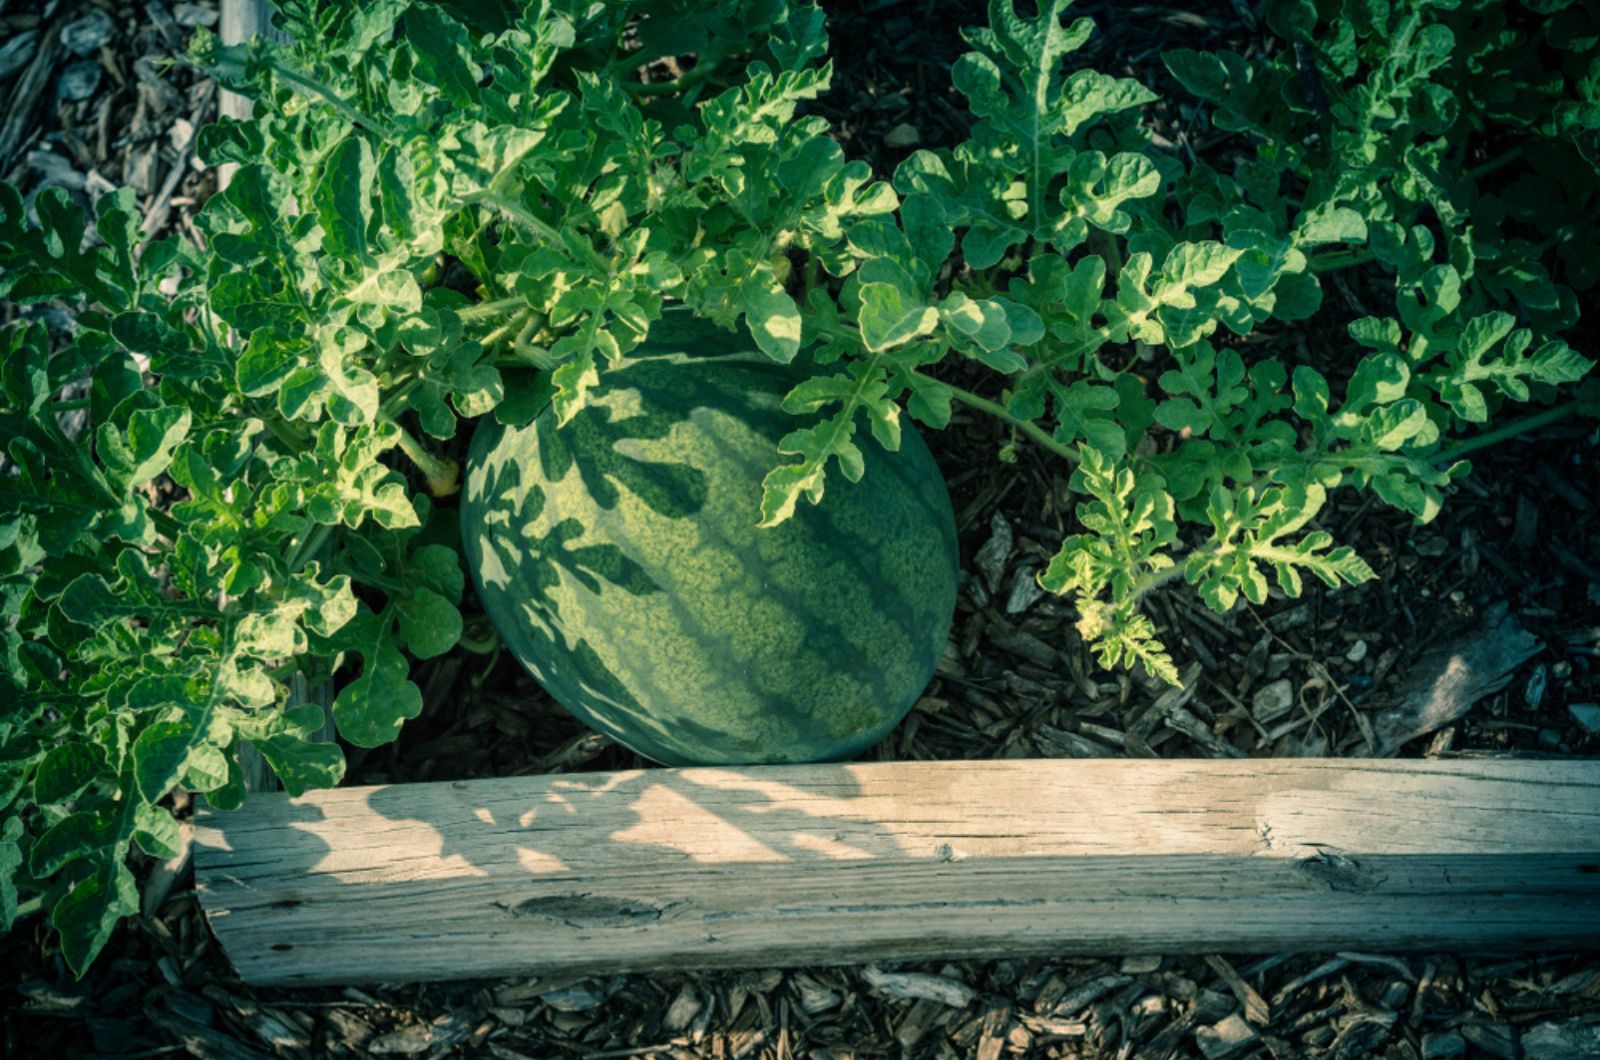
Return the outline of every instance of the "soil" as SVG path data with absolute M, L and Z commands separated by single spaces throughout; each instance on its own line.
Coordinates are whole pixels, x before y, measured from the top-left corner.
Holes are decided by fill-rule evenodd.
M 517 1057 L 1216 1056 L 1236 1031 L 1239 1057 L 1582 1056 L 1600 1039 L 1600 960 L 1556 953 L 1506 959 L 1471 954 L 1045 957 L 895 966 L 893 972 L 947 977 L 971 989 L 965 1006 L 913 998 L 894 978 L 837 968 L 317 989 L 254 989 L 239 981 L 206 927 L 188 878 L 180 878 L 151 915 L 126 922 L 85 979 L 74 983 L 35 916 L 0 941 L 0 1049 L 6 1056 L 448 1056 Z M 946 432 L 924 432 L 949 481 L 961 531 L 964 585 L 950 648 L 933 684 L 906 722 L 868 757 L 934 759 L 995 757 L 1353 755 L 1597 755 L 1600 739 L 1570 707 L 1600 701 L 1600 461 L 1589 426 L 1556 427 L 1480 454 L 1439 518 L 1426 526 L 1362 497 L 1341 493 L 1320 522 L 1374 565 L 1379 581 L 1214 616 L 1183 590 L 1163 591 L 1153 609 L 1181 666 L 1198 666 L 1200 685 L 1183 726 L 1140 722 L 1157 689 L 1144 681 L 1096 669 L 1074 631 L 1072 608 L 1028 588 L 1074 520 L 1065 467 L 1031 448 L 997 475 L 994 454 L 1011 439 L 996 421 L 959 416 Z M 93 56 L 104 67 L 96 89 L 80 102 L 38 104 L 0 169 L 27 191 L 52 182 L 84 194 L 129 181 L 166 214 L 163 231 L 185 231 L 212 178 L 188 166 L 187 133 L 214 115 L 212 86 L 149 61 L 181 51 L 183 34 L 215 13 L 209 4 L 121 3 L 33 6 L 0 0 L 0 43 L 32 29 L 53 85 L 80 57 L 48 43 L 61 24 L 92 8 L 106 12 L 113 30 Z M 645 766 L 635 755 L 586 731 L 546 697 L 511 659 L 455 652 L 418 668 L 428 707 L 392 746 L 351 755 L 350 783 L 389 783 Z M 830 4 L 835 88 L 814 108 L 831 119 L 850 152 L 885 174 L 912 149 L 960 140 L 966 120 L 948 81 L 961 27 L 983 21 L 983 4 L 945 0 Z M 1428 673 L 1430 647 L 1482 639 L 1485 619 L 1502 602 L 1539 646 L 1453 724 L 1390 749 L 1373 722 Z M 1171 87 L 1158 58 L 1164 46 L 1260 48 L 1261 35 L 1244 3 L 1176 8 L 1089 2 L 1075 9 L 1101 26 L 1081 56 L 1101 69 Z M 1338 280 L 1318 330 L 1268 330 L 1253 338 L 1287 361 L 1316 363 L 1360 303 L 1380 304 L 1356 274 Z M 1208 130 L 1187 107 L 1158 104 L 1151 113 L 1163 133 L 1223 168 L 1241 145 Z M 0 78 L 0 96 L 13 116 L 19 107 L 26 65 Z M 1273 725 L 1258 721 L 1259 696 L 1288 697 L 1293 709 Z M 1250 994 L 1271 1003 L 1262 1020 Z

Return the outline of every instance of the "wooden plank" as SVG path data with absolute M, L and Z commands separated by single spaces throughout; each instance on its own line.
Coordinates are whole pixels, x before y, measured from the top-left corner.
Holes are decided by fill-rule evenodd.
M 770 966 L 938 956 L 1043 953 L 1293 951 L 1338 948 L 1586 948 L 1600 945 L 1600 761 L 1044 760 L 667 769 L 339 789 L 302 796 L 260 795 L 235 814 L 206 813 L 196 832 L 197 887 L 213 927 L 245 979 L 264 984 L 379 981 L 688 967 Z

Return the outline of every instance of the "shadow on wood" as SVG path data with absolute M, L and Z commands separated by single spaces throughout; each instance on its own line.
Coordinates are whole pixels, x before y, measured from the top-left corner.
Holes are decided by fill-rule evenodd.
M 329 790 L 301 796 L 257 795 L 243 811 L 205 814 L 196 835 L 197 884 L 212 925 L 244 978 L 257 983 L 347 982 L 676 967 L 768 966 L 953 955 L 1300 950 L 1348 947 L 1486 949 L 1596 946 L 1600 936 L 1600 764 L 1588 762 L 1279 760 L 1227 761 L 1043 760 L 651 770 Z

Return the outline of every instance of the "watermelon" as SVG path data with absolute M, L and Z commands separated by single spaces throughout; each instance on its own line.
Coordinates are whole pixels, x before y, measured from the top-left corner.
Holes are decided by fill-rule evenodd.
M 484 418 L 473 437 L 461 505 L 463 548 L 483 606 L 507 647 L 554 698 L 582 721 L 650 759 L 669 765 L 819 761 L 849 758 L 881 740 L 909 710 L 928 683 L 950 632 L 957 586 L 957 544 L 949 493 L 925 444 L 908 423 L 898 453 L 864 443 L 865 475 L 858 484 L 831 474 L 821 505 L 800 504 L 793 518 L 773 528 L 758 528 L 761 478 L 782 460 L 776 443 L 799 424 L 779 404 L 799 376 L 729 333 L 669 314 L 621 365 L 607 369 L 585 408 L 559 429 L 549 408 L 524 427 Z

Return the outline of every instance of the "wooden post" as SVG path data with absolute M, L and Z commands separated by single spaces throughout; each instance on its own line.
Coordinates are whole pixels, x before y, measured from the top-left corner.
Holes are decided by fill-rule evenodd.
M 1600 763 L 1571 761 L 1043 760 L 647 770 L 328 790 L 302 796 L 258 795 L 239 813 L 204 815 L 196 832 L 197 887 L 213 927 L 245 980 L 264 984 L 420 980 L 515 974 L 831 963 L 898 958 L 1069 953 L 1288 951 L 1344 948 L 1585 948 L 1600 945 Z

